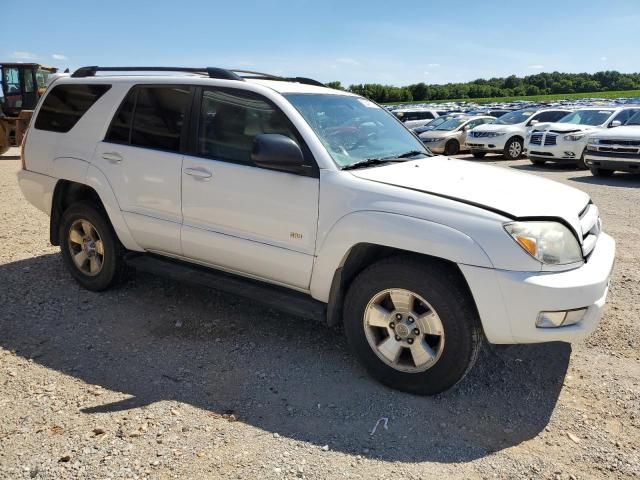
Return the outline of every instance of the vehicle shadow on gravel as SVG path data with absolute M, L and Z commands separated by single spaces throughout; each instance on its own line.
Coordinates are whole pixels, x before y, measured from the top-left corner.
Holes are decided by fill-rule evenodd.
M 640 187 L 640 174 L 622 173 L 616 173 L 610 177 L 597 177 L 587 173 L 586 175 L 568 178 L 571 180 L 582 183 L 598 185 L 604 185 L 616 187 L 623 187 L 627 188 L 632 187 Z
M 556 163 L 550 162 L 542 165 L 526 164 L 510 165 L 510 167 L 518 170 L 522 170 L 535 172 L 554 171 L 566 171 L 589 172 L 582 170 L 577 170 L 574 165 L 560 163 Z
M 219 421 L 206 413 L 233 413 L 238 420 L 267 432 L 339 451 L 392 461 L 411 462 L 467 462 L 520 443 L 537 435 L 547 424 L 557 402 L 572 350 L 565 344 L 485 348 L 472 372 L 456 388 L 432 398 L 414 396 L 387 389 L 369 378 L 350 354 L 340 333 L 313 322 L 272 311 L 239 298 L 140 273 L 121 288 L 98 294 L 80 289 L 64 271 L 58 253 L 0 265 L 0 346 L 22 357 L 93 385 L 131 396 L 114 404 L 90 395 L 80 409 L 86 415 L 120 412 L 167 400 L 185 402 L 203 410 L 202 423 Z

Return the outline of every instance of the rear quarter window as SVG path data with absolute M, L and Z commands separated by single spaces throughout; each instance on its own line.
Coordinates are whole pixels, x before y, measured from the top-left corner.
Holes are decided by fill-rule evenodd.
M 111 88 L 111 85 L 93 84 L 65 84 L 54 87 L 45 98 L 37 117 L 34 125 L 35 129 L 62 133 L 69 132 L 98 99 Z

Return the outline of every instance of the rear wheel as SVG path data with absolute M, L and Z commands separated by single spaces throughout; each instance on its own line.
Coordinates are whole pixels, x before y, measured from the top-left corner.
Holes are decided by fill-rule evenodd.
M 472 152 L 472 155 L 476 158 L 484 158 L 486 154 L 486 152 Z
M 444 151 L 445 155 L 449 156 L 458 154 L 460 150 L 460 145 L 458 141 L 456 140 L 450 140 L 445 144 L 445 148 Z
M 515 160 L 520 158 L 522 154 L 523 150 L 523 143 L 521 139 L 514 137 L 509 140 L 505 145 L 503 154 L 505 159 L 510 160 Z
M 482 334 L 478 317 L 472 300 L 462 281 L 448 268 L 418 261 L 411 257 L 400 256 L 385 259 L 373 264 L 358 275 L 349 288 L 345 301 L 344 316 L 345 335 L 356 356 L 373 377 L 392 388 L 421 395 L 433 395 L 448 389 L 460 381 L 474 364 L 481 345 Z
M 605 169 L 596 167 L 590 167 L 590 172 L 591 170 L 592 175 L 600 177 L 610 177 L 613 175 L 614 171 L 609 169 Z
M 104 214 L 89 202 L 79 202 L 69 207 L 63 214 L 60 225 L 59 235 L 61 252 L 67 269 L 77 282 L 85 288 L 94 291 L 104 290 L 118 283 L 124 270 L 124 265 L 121 256 L 123 249 L 116 235 Z

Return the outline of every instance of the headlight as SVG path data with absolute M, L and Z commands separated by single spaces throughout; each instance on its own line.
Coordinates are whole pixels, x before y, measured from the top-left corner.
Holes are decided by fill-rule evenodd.
M 488 132 L 486 136 L 491 138 L 501 136 L 506 134 L 506 132 Z
M 547 221 L 531 221 L 529 222 L 516 222 L 505 224 L 504 228 L 521 247 L 530 255 L 545 264 L 562 265 L 575 263 L 583 261 L 581 248 L 577 240 L 570 230 L 559 222 Z
M 564 136 L 563 139 L 567 141 L 577 141 L 583 138 L 586 135 L 583 133 L 577 133 L 575 134 L 569 134 Z
M 596 138 L 590 137 L 588 140 L 588 144 L 598 144 L 599 142 L 600 141 Z
M 425 143 L 431 143 L 436 142 L 442 140 L 441 138 L 424 138 L 421 140 Z

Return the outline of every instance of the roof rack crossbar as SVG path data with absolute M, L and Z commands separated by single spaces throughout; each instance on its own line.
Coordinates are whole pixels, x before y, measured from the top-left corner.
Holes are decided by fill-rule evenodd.
M 207 75 L 211 78 L 244 81 L 245 78 L 256 79 L 264 79 L 299 83 L 324 87 L 325 85 L 316 80 L 304 77 L 284 77 L 271 74 L 247 70 L 233 69 L 226 69 L 214 67 L 195 68 L 191 67 L 142 67 L 138 66 L 116 67 L 85 66 L 77 69 L 71 76 L 75 78 L 93 77 L 98 72 L 183 72 Z
M 138 67 L 134 66 L 122 67 L 109 67 L 88 66 L 78 68 L 71 76 L 75 78 L 90 77 L 94 76 L 98 72 L 178 72 L 195 73 L 209 76 L 211 78 L 234 80 L 243 81 L 244 79 L 231 71 L 226 69 L 210 67 L 199 68 L 187 67 Z

